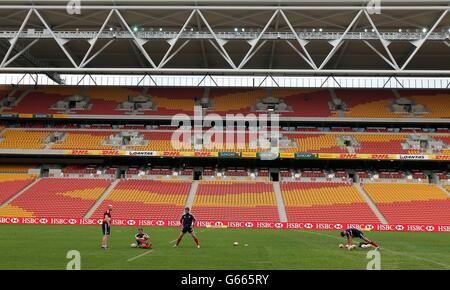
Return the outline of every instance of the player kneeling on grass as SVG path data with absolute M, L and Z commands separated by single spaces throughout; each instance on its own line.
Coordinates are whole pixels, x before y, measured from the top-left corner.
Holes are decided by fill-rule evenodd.
M 136 232 L 135 239 L 136 243 L 134 243 L 133 242 L 132 247 L 138 248 L 149 249 L 153 248 L 149 240 L 149 235 L 145 233 L 144 232 L 142 228 L 139 228 L 137 234 Z
M 357 246 L 354 246 L 352 242 L 353 238 L 359 238 L 363 240 L 364 242 L 359 243 L 359 247 L 370 247 L 370 245 L 374 246 L 377 251 L 379 249 L 379 245 L 373 241 L 366 238 L 363 232 L 357 229 L 353 228 L 350 228 L 346 230 L 341 232 L 340 235 L 347 238 L 347 243 L 345 246 L 348 250 L 350 250 L 356 247 Z M 341 243 L 340 247 L 342 248 L 344 247 Z
M 181 226 L 182 224 L 182 229 L 174 247 L 178 247 L 183 237 L 186 233 L 187 231 L 192 236 L 197 246 L 197 248 L 200 248 L 200 244 L 198 239 L 194 232 L 193 227 L 196 221 L 196 220 L 192 214 L 190 214 L 190 210 L 188 206 L 185 209 L 185 214 L 183 214 L 180 220 Z

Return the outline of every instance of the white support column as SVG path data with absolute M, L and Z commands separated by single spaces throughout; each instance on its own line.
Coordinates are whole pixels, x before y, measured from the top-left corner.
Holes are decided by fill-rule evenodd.
M 4 67 L 6 61 L 8 60 L 9 56 L 17 42 L 21 34 L 31 15 L 33 10 L 31 9 L 30 9 L 27 14 L 19 29 L 19 30 L 16 35 L 12 40 L 10 43 L 10 46 L 4 57 L 2 63 L 1 61 L 0 67 Z
M 64 46 L 64 40 L 57 38 L 53 31 L 38 11 L 38 10 L 33 8 L 34 13 L 36 14 L 45 27 L 49 32 L 58 45 L 75 68 L 78 68 L 78 66 L 72 57 L 69 53 Z
M 339 48 L 341 44 L 343 39 L 348 32 L 361 15 L 363 11 L 364 10 L 360 10 L 349 25 L 345 31 L 340 37 L 340 38 L 335 41 L 329 43 L 333 45 L 333 48 L 327 56 L 322 63 L 319 68 L 319 70 L 323 69 L 325 66 L 336 52 Z
M 364 10 L 364 14 L 365 14 L 369 22 L 376 33 L 378 38 L 383 46 L 389 57 L 391 61 L 389 62 L 383 55 L 383 59 L 395 69 L 399 69 L 399 67 L 395 59 L 390 51 L 388 47 L 389 43 L 389 42 L 384 39 L 379 32 L 379 31 L 374 23 L 367 10 Z M 365 43 L 368 45 L 369 45 L 367 42 Z M 377 53 L 378 54 L 377 50 L 375 50 Z M 381 53 L 381 55 L 379 54 L 381 57 L 382 55 Z
M 283 18 L 288 25 L 289 28 L 293 34 L 294 34 L 297 41 L 303 50 L 306 55 L 306 57 L 299 51 L 296 48 L 296 52 L 314 69 L 317 69 L 317 66 L 311 57 L 307 49 L 306 50 L 306 45 L 308 42 L 302 39 L 300 39 L 297 33 L 293 27 L 291 23 L 283 11 L 281 10 L 280 12 Z M 295 47 L 291 45 L 291 47 L 295 48 Z M 287 43 L 291 44 L 290 42 Z
M 105 44 L 93 55 L 86 61 L 82 62 L 83 63 L 79 66 L 81 67 L 85 67 L 87 65 L 96 57 L 115 41 L 113 38 L 112 40 L 110 40 Z
M 266 24 L 261 32 L 257 37 L 257 38 L 250 41 L 249 42 L 251 46 L 242 60 L 238 67 L 239 69 L 243 67 L 250 59 L 249 56 L 252 54 L 253 50 L 256 46 L 261 38 L 264 34 L 267 29 L 272 22 L 273 20 L 279 12 L 278 8 L 273 14 Z
M 213 36 L 220 48 L 220 49 L 222 52 L 221 54 L 230 65 L 233 69 L 236 69 L 236 66 L 228 54 L 225 48 L 224 49 L 224 45 L 226 42 L 225 40 L 219 39 L 202 13 L 199 9 L 196 9 L 197 13 L 205 24 L 210 32 Z
M 387 63 L 394 69 L 399 69 L 397 64 L 395 62 L 395 64 L 390 61 L 380 52 L 372 45 L 367 41 L 365 40 L 362 41 L 378 55 Z
M 4 63 L 3 67 L 6 67 L 21 55 L 30 48 L 36 43 L 37 43 L 39 39 L 35 39 L 31 42 L 25 47 L 20 51 L 17 53 L 12 57 L 5 63 Z
M 172 58 L 178 54 L 178 52 L 182 50 L 190 41 L 189 39 L 185 41 L 184 41 L 170 56 L 165 59 L 165 61 L 160 64 L 160 68 L 164 67 Z
M 196 12 L 196 10 L 193 10 L 190 14 L 188 18 L 185 22 L 180 30 L 174 39 L 172 39 L 169 41 L 167 42 L 171 45 L 170 46 L 163 57 L 158 66 L 158 68 L 161 68 L 165 63 L 165 61 L 174 47 L 177 42 L 179 38 L 182 34 Z
M 154 62 L 149 55 L 142 45 L 142 44 L 147 42 L 141 39 L 138 39 L 125 20 L 121 14 L 118 9 L 114 9 L 114 10 L 116 14 L 119 18 L 122 23 L 126 28 L 132 36 L 134 41 L 133 41 L 137 47 L 143 55 L 153 68 L 156 68 L 156 66 Z
M 424 38 L 418 41 L 411 43 L 414 44 L 416 47 L 412 53 L 405 62 L 401 68 L 401 70 L 404 70 L 406 67 L 414 57 L 429 37 L 434 30 L 439 24 L 442 20 L 447 14 L 449 10 L 447 9 L 445 10 L 444 10 L 440 17 L 438 19 L 427 33 Z
M 111 17 L 114 12 L 115 11 L 111 10 L 106 18 L 98 32 L 94 38 L 94 39 L 89 42 L 90 44 L 90 46 L 88 50 L 84 56 L 80 64 L 80 67 L 84 67 L 85 63 L 86 60 L 97 42 L 98 39 L 100 35 L 103 31 L 104 29 Z

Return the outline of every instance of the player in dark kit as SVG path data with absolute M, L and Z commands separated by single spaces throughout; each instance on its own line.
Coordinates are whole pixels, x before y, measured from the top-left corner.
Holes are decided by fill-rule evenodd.
M 348 247 L 352 246 L 352 242 L 353 238 L 359 238 L 363 240 L 364 242 L 365 243 L 360 243 L 360 247 L 364 244 L 369 244 L 375 247 L 376 251 L 377 250 L 379 249 L 379 245 L 373 241 L 365 237 L 364 233 L 360 230 L 354 228 L 350 228 L 346 230 L 341 232 L 340 235 L 347 238 L 347 247 Z
M 110 235 L 111 223 L 111 217 L 112 205 L 108 205 L 107 209 L 104 213 L 103 216 L 102 227 L 102 231 L 103 235 L 101 248 L 105 250 L 109 249 L 108 248 L 108 240 Z
M 190 211 L 189 207 L 185 207 L 185 214 L 183 214 L 180 220 L 182 227 L 182 229 L 174 247 L 178 247 L 184 235 L 188 232 L 193 238 L 197 246 L 197 248 L 201 248 L 200 247 L 199 241 L 194 232 L 193 227 L 196 221 L 195 217 L 191 214 L 190 215 Z

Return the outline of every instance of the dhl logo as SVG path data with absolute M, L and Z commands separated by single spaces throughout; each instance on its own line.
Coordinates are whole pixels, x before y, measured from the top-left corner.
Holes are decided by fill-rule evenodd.
M 89 150 L 73 150 L 72 149 L 71 154 L 76 155 L 87 155 L 89 154 Z
M 162 152 L 161 156 L 165 156 L 174 157 L 181 156 L 181 152 L 173 151 L 169 151 L 171 152 Z
M 102 150 L 101 153 L 101 155 L 120 155 L 120 152 L 116 150 Z
M 340 154 L 340 158 L 347 159 L 355 159 L 357 158 L 357 154 Z
M 373 159 L 389 159 L 389 154 L 374 154 L 370 155 L 370 158 Z
M 436 155 L 435 158 L 435 160 L 450 160 L 450 155 Z
M 194 156 L 199 157 L 210 157 L 214 155 L 210 152 L 196 152 L 195 151 Z

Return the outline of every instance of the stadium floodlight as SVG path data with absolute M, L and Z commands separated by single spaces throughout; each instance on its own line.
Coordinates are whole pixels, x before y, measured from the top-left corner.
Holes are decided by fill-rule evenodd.
M 161 32 L 163 30 L 160 26 L 159 31 Z
M 422 33 L 426 33 L 428 31 L 427 28 L 424 27 L 422 30 Z
M 398 31 L 399 32 L 401 33 L 402 31 L 401 27 Z
M 234 28 L 234 31 L 237 32 L 238 32 L 238 28 Z
M 245 32 L 245 28 L 242 28 L 241 31 L 244 32 Z
M 407 175 L 407 179 L 409 180 L 412 180 L 413 178 L 413 176 L 411 175 Z
M 138 27 L 137 26 L 133 26 L 132 30 L 135 32 L 138 32 Z
M 321 28 L 320 27 L 319 32 L 322 32 L 324 30 Z
M 295 173 L 294 176 L 296 178 L 300 178 L 300 174 L 299 173 Z
M 110 26 L 109 31 L 113 31 L 113 27 L 111 27 Z

